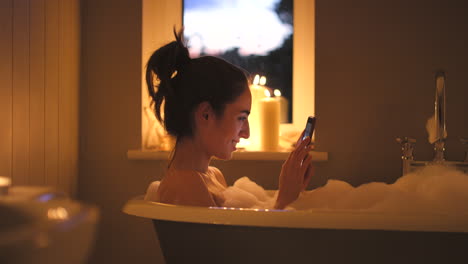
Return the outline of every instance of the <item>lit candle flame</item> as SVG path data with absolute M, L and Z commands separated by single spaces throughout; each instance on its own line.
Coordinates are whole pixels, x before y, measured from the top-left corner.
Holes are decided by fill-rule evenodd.
M 276 89 L 275 88 L 274 93 L 275 97 L 280 97 L 281 95 L 281 94 L 280 90 Z
M 257 73 L 257 75 L 255 75 L 253 82 L 254 85 L 258 85 L 259 83 L 260 77 Z
M 271 95 L 269 89 L 265 89 L 264 92 L 264 93 L 266 97 L 270 97 Z
M 58 208 L 50 208 L 47 213 L 49 219 L 56 220 L 63 220 L 68 219 L 69 215 L 68 216 L 68 212 L 65 208 L 61 207 L 56 207 Z
M 259 81 L 260 85 L 265 85 L 266 83 L 266 77 L 265 76 L 261 76 Z

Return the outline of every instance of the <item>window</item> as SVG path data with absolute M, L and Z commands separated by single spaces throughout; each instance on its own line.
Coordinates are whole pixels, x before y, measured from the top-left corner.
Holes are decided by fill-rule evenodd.
M 280 91 L 284 104 L 284 108 L 281 112 L 281 123 L 290 123 L 292 118 L 292 67 L 293 25 L 293 0 L 249 0 L 227 1 L 195 0 L 184 0 L 183 9 L 183 19 L 185 38 L 188 42 L 191 57 L 197 57 L 205 55 L 210 55 L 220 57 L 246 70 L 253 75 L 266 76 L 267 81 L 266 85 L 272 89 Z
M 294 0 L 294 26 L 293 45 L 292 102 L 292 124 L 281 124 L 281 131 L 284 132 L 292 129 L 297 130 L 302 130 L 309 115 L 314 115 L 315 107 L 315 34 L 315 0 Z M 175 25 L 179 29 L 182 25 L 182 0 L 178 1 L 168 0 L 143 0 L 142 21 L 142 72 L 144 72 L 147 60 L 153 51 L 162 45 L 174 40 L 172 30 Z M 142 74 L 142 148 L 152 148 L 158 141 L 148 136 L 148 132 L 154 124 L 148 117 L 146 110 L 149 105 L 149 100 L 144 81 L 144 74 Z

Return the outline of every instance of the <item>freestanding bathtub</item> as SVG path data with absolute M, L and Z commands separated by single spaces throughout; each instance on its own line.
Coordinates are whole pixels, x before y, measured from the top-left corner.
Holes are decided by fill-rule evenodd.
M 146 201 L 141 196 L 128 201 L 123 208 L 124 212 L 131 215 L 152 219 L 167 264 L 180 263 L 315 263 L 468 263 L 468 225 L 467 218 L 440 214 L 401 214 L 315 210 L 263 210 L 232 208 L 178 206 Z

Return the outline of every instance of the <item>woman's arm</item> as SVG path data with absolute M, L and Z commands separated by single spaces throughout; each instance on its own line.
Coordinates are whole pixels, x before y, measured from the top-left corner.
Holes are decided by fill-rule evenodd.
M 308 144 L 312 141 L 309 137 L 297 143 L 296 148 L 291 152 L 288 158 L 283 165 L 279 178 L 279 192 L 275 207 L 277 209 L 282 209 L 297 199 L 299 195 L 306 187 L 314 172 L 311 164 L 312 158 L 309 154 L 312 146 Z

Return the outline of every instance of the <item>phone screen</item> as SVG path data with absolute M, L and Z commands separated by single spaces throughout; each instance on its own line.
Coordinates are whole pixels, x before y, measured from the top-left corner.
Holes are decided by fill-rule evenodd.
M 307 121 L 305 131 L 302 140 L 304 140 L 308 135 L 311 139 L 314 131 L 316 118 L 312 116 L 309 116 Z

